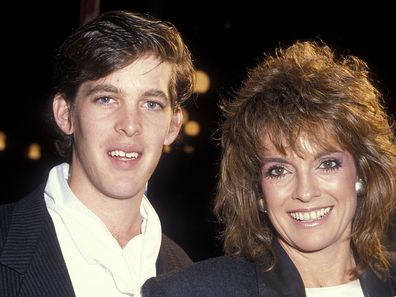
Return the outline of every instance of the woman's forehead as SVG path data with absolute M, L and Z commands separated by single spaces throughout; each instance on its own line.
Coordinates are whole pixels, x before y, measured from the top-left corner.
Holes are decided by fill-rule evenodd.
M 330 133 L 326 133 L 323 131 L 318 130 L 310 132 L 302 132 L 297 135 L 287 137 L 281 133 L 277 135 L 273 135 L 266 133 L 262 140 L 263 151 L 267 153 L 279 153 L 284 155 L 293 152 L 299 155 L 313 154 L 317 154 L 318 152 L 344 150 L 344 146 L 342 146 L 336 138 Z

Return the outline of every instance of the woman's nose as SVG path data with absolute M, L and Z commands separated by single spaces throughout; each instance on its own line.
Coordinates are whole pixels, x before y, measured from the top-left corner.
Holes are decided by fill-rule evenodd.
M 312 199 L 319 196 L 321 194 L 318 182 L 315 178 L 314 176 L 307 174 L 302 174 L 304 175 L 299 175 L 296 180 L 296 184 L 295 189 L 293 196 L 294 199 L 296 199 L 300 200 L 304 202 L 308 202 Z

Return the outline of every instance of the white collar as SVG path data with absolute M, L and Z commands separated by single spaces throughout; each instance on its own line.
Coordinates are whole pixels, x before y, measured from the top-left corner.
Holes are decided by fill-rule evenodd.
M 142 285 L 144 281 L 148 278 L 156 275 L 155 265 L 159 252 L 161 241 L 161 225 L 157 214 L 147 198 L 143 197 L 140 209 L 142 217 L 142 234 L 135 237 L 130 240 L 123 250 L 116 240 L 111 234 L 103 222 L 74 195 L 67 182 L 69 170 L 69 165 L 64 163 L 53 168 L 50 172 L 45 191 L 45 199 L 47 208 L 58 214 L 67 230 L 70 237 L 81 254 L 88 264 L 93 265 L 98 264 L 111 274 L 117 287 L 121 290 L 136 291 L 136 284 Z

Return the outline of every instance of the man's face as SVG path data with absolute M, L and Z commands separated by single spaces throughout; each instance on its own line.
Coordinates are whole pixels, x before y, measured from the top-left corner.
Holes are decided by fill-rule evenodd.
M 144 192 L 146 183 L 151 176 L 159 160 L 163 146 L 171 144 L 178 134 L 182 121 L 182 115 L 180 111 L 173 113 L 170 99 L 169 88 L 172 72 L 172 66 L 167 63 L 161 63 L 155 56 L 144 56 L 124 68 L 96 81 L 88 81 L 82 84 L 78 91 L 74 105 L 69 113 L 66 103 L 61 96 L 55 97 L 54 104 L 54 113 L 62 120 L 57 120 L 59 126 L 65 133 L 73 134 L 74 144 L 69 184 L 75 195 L 83 200 L 94 197 L 120 199 L 140 198 Z

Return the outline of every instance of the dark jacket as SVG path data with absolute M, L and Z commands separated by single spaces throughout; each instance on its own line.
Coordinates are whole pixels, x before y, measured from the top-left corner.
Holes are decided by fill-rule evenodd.
M 56 234 L 52 220 L 47 210 L 44 199 L 44 186 L 41 187 L 24 199 L 16 203 L 0 206 L 0 296 L 9 297 L 68 297 L 75 296 L 72 285 Z M 164 273 L 190 265 L 192 262 L 185 252 L 175 243 L 167 237 L 163 236 L 157 264 L 157 274 Z
M 296 268 L 284 250 L 277 243 L 276 248 L 278 255 L 278 264 L 270 271 L 266 272 L 264 268 L 266 267 L 264 261 L 253 263 L 245 260 L 228 257 L 219 257 L 199 262 L 181 271 L 149 279 L 144 285 L 142 292 L 144 297 L 162 297 L 166 296 L 171 297 L 209 297 L 213 296 L 220 297 L 252 297 L 256 296 L 265 297 L 306 297 L 305 289 L 301 278 Z M 380 281 L 371 270 L 367 270 L 360 278 L 362 289 L 365 297 L 388 297 L 396 295 L 396 268 L 393 264 L 391 272 L 391 278 L 384 282 Z

